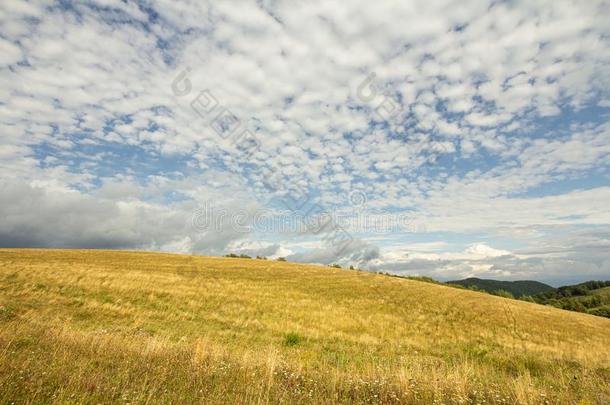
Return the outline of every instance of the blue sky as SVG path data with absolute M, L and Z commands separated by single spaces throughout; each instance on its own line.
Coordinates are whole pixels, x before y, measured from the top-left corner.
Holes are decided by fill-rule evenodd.
M 332 263 L 408 275 L 427 275 L 443 280 L 474 276 L 501 279 L 535 279 L 557 284 L 610 277 L 610 5 L 603 1 L 471 1 L 351 2 L 329 1 L 113 1 L 64 2 L 7 0 L 0 3 L 0 187 L 0 246 L 109 248 L 155 250 L 201 254 L 248 253 L 315 263 Z M 330 230 L 342 233 L 341 243 L 330 237 Z M 288 202 L 310 208 L 290 211 Z M 324 213 L 332 219 L 316 230 Z

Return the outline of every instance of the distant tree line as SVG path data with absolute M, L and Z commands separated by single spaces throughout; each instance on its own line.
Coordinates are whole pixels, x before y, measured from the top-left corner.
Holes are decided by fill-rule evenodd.
M 224 257 L 233 258 L 252 259 L 252 257 L 246 254 L 240 254 L 231 253 L 224 255 Z M 254 259 L 261 260 L 268 260 L 268 258 L 264 256 L 257 255 Z M 279 257 L 275 260 L 284 262 L 287 260 L 283 257 Z
M 234 258 L 238 258 L 251 259 L 252 257 L 248 255 L 244 254 L 239 254 L 239 255 L 232 253 L 228 253 L 230 254 L 225 255 L 225 257 Z

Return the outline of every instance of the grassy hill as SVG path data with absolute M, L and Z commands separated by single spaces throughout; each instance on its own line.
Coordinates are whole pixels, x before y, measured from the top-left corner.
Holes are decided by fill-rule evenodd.
M 475 287 L 481 290 L 491 293 L 495 293 L 499 291 L 507 291 L 515 297 L 519 297 L 538 294 L 553 290 L 553 287 L 537 281 L 530 280 L 508 281 L 503 281 L 487 279 L 473 278 L 469 278 L 465 279 L 446 282 L 450 284 L 460 285 L 467 288 Z
M 170 403 L 495 403 L 610 403 L 610 319 L 445 286 L 356 271 L 272 261 L 129 252 L 0 249 L 0 403 Z

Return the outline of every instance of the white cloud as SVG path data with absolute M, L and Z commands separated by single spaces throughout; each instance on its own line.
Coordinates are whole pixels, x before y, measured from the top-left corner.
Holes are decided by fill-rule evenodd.
M 0 38 L 0 66 L 5 65 L 11 65 L 16 63 L 22 60 L 23 56 L 21 49 L 13 43 L 9 42 L 4 39 Z

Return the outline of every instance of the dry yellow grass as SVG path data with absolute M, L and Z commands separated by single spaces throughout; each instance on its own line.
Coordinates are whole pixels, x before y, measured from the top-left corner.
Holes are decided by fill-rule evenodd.
M 610 403 L 610 320 L 444 286 L 354 271 L 270 261 L 132 252 L 0 249 L 0 403 L 119 403 L 448 403 Z

